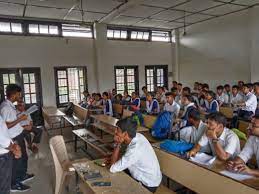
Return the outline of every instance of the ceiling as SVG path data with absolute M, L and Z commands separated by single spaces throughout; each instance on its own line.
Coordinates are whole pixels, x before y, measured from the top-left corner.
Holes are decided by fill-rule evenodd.
M 97 22 L 115 25 L 132 26 L 153 28 L 170 29 L 180 28 L 186 26 L 191 25 L 235 12 L 241 11 L 250 8 L 259 4 L 259 0 L 0 0 L 0 17 L 6 17 L 42 19 L 48 19 L 61 21 L 64 20 L 68 20 L 81 22 L 83 17 L 83 22 Z

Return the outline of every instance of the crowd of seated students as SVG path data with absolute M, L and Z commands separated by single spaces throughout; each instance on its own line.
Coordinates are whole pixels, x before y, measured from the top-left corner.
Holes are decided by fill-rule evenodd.
M 29 174 L 27 170 L 28 170 L 28 150 L 31 150 L 32 153 L 38 153 L 38 145 L 41 139 L 42 129 L 37 127 L 33 126 L 33 122 L 30 116 L 25 113 L 25 104 L 22 99 L 22 91 L 21 87 L 15 84 L 11 84 L 6 87 L 6 99 L 1 103 L 0 108 L 0 175 L 0 194 L 7 194 L 11 192 L 24 192 L 30 189 L 30 187 L 24 184 L 28 181 L 34 178 L 34 174 Z M 34 136 L 32 138 L 32 132 Z

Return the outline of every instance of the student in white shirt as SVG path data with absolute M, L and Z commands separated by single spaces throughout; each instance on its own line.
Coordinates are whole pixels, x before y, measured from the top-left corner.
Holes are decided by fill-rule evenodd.
M 224 92 L 224 87 L 220 85 L 220 86 L 217 87 L 217 93 L 216 100 L 218 101 L 219 105 L 220 106 L 225 105 L 229 103 L 229 96 L 225 93 Z
M 143 92 L 140 98 L 142 100 L 146 100 L 146 99 L 148 92 L 147 87 L 145 86 L 142 87 L 142 92 Z
M 163 87 L 160 87 L 160 85 L 157 89 L 156 99 L 160 102 L 162 103 L 166 103 L 166 98 L 165 93 Z
M 237 85 L 234 85 L 232 88 L 232 92 L 230 96 L 230 103 L 234 105 L 242 102 L 243 100 L 243 99 L 242 95 L 238 92 L 239 90 Z
M 213 156 L 217 156 L 218 159 L 223 161 L 227 161 L 227 160 L 236 156 L 240 153 L 240 142 L 238 137 L 234 132 L 227 128 L 226 127 L 227 120 L 226 120 L 225 116 L 221 113 L 211 113 L 208 117 L 208 129 L 206 133 L 207 134 L 204 134 L 200 140 L 188 154 L 187 153 L 188 157 L 192 157 L 194 156 L 200 151 L 201 147 L 208 146 L 209 146 Z
M 224 92 L 227 96 L 228 95 L 229 102 L 227 103 L 231 103 L 230 102 L 231 88 L 229 84 L 225 84 L 224 87 Z
M 255 116 L 252 120 L 251 126 L 249 128 L 250 135 L 249 138 L 240 154 L 233 160 L 229 161 L 226 166 L 228 170 L 238 173 L 246 174 L 254 176 L 259 177 L 259 171 L 258 169 L 252 169 L 247 166 L 246 164 L 254 155 L 256 158 L 257 164 L 257 168 L 259 167 L 259 115 L 257 116 Z
M 113 116 L 113 112 L 112 103 L 110 99 L 109 100 L 109 96 L 107 92 L 103 92 L 102 96 L 103 98 L 103 111 L 105 115 Z
M 166 99 L 167 101 L 165 105 L 164 106 L 164 111 L 167 111 L 173 113 L 175 118 L 178 118 L 180 110 L 180 106 L 174 101 L 174 96 L 172 92 L 168 92 L 164 95 L 166 95 Z
M 188 121 L 190 125 L 190 126 L 182 128 L 180 132 L 180 139 L 189 143 L 197 144 L 206 131 L 207 129 L 207 125 L 201 120 L 199 111 L 196 109 L 194 109 L 190 111 L 188 115 Z
M 249 91 L 249 87 L 248 84 L 245 84 L 243 87 L 243 93 L 245 94 L 244 101 L 245 102 L 238 103 L 237 106 L 242 108 L 238 111 L 238 115 L 234 117 L 233 116 L 232 122 L 232 126 L 233 128 L 237 128 L 238 122 L 238 118 L 241 118 L 245 120 L 251 120 L 251 117 L 254 115 L 257 108 L 257 99 L 255 95 Z
M 28 186 L 23 184 L 23 182 L 30 180 L 34 178 L 34 174 L 29 174 L 27 173 L 28 161 L 28 157 L 25 143 L 23 134 L 23 130 L 27 130 L 30 131 L 32 127 L 28 125 L 24 126 L 20 126 L 20 122 L 28 119 L 27 115 L 21 115 L 18 119 L 17 116 L 17 112 L 16 108 L 13 103 L 18 101 L 21 97 L 21 91 L 22 91 L 21 87 L 15 84 L 11 84 L 6 87 L 6 94 L 7 98 L 0 106 L 0 114 L 6 123 L 10 137 L 21 147 L 21 152 L 22 154 L 20 159 L 14 158 L 13 161 L 12 180 L 11 191 L 13 192 L 17 191 L 22 192 L 29 190 L 31 188 Z
M 154 100 L 152 96 L 149 92 L 147 95 L 146 102 L 146 109 L 147 113 L 152 114 L 158 114 L 160 111 L 160 107 L 158 102 L 155 98 Z
M 123 171 L 128 170 L 133 178 L 140 183 L 151 192 L 154 194 L 160 184 L 162 179 L 162 175 L 160 169 L 159 163 L 155 153 L 151 145 L 147 139 L 141 134 L 136 132 L 137 127 L 137 123 L 133 121 L 131 117 L 126 118 L 121 120 L 117 123 L 118 128 L 116 129 L 114 138 L 115 144 L 115 148 L 112 155 L 110 162 L 111 163 L 110 172 L 114 173 Z M 120 159 L 120 152 L 121 144 L 126 144 L 127 146 L 126 151 Z
M 12 175 L 12 166 L 13 154 L 16 159 L 21 158 L 21 150 L 18 144 L 13 143 L 12 139 L 9 134 L 8 129 L 5 122 L 0 115 L 0 193 L 3 194 L 10 194 Z

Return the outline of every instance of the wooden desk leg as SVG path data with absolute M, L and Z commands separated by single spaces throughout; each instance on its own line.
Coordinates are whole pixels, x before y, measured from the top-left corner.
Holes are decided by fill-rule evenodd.
M 78 139 L 77 135 L 73 135 L 75 136 L 74 143 L 74 151 L 77 152 L 77 143 Z

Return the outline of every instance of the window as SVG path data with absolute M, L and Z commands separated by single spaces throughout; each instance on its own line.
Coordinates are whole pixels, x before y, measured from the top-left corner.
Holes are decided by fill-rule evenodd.
M 151 40 L 153 41 L 157 41 L 170 42 L 170 32 L 158 31 L 152 31 L 152 35 Z
M 29 24 L 29 33 L 34 34 L 50 35 L 59 35 L 59 33 L 58 26 L 54 25 L 37 24 L 36 24 Z
M 108 29 L 107 32 L 107 38 L 110 39 L 127 39 L 127 31 L 125 30 L 118 30 Z
M 86 74 L 86 67 L 72 67 L 64 68 L 66 67 L 63 67 L 59 68 L 55 68 L 56 89 L 57 105 L 58 107 L 66 105 L 68 102 L 72 102 L 76 104 L 78 104 L 83 98 L 83 91 L 87 89 Z
M 144 31 L 131 31 L 131 35 L 130 38 L 136 40 L 149 40 L 149 34 L 150 34 L 147 30 L 146 32 Z
M 62 24 L 62 35 L 65 37 L 82 37 L 93 38 L 93 35 L 91 26 L 84 26 L 77 24 Z
M 25 104 L 27 105 L 36 104 L 40 107 L 42 102 L 41 97 L 41 86 L 40 69 L 38 68 L 24 68 L 12 69 L 8 69 L 2 68 L 4 69 L 0 69 L 0 78 L 1 76 L 0 82 L 3 86 L 3 90 L 0 92 L 2 97 L 1 100 L 4 100 L 5 96 L 5 90 L 7 85 L 12 84 L 17 84 L 21 86 L 23 90 L 23 95 Z
M 168 85 L 168 66 L 166 65 L 160 65 L 156 66 L 156 65 L 154 66 L 146 66 L 145 69 L 146 85 L 149 92 L 154 92 L 156 87 L 160 86 L 164 86 L 167 87 Z
M 137 93 L 139 89 L 138 82 L 138 67 L 136 66 L 116 66 L 114 67 L 115 73 L 115 86 L 117 93 L 121 93 L 121 95 L 124 91 L 128 91 L 129 95 L 130 94 L 134 91 L 137 91 Z
M 0 32 L 9 33 L 7 32 L 12 33 L 21 33 L 23 32 L 22 28 L 22 24 L 21 23 L 5 22 L 0 22 Z

